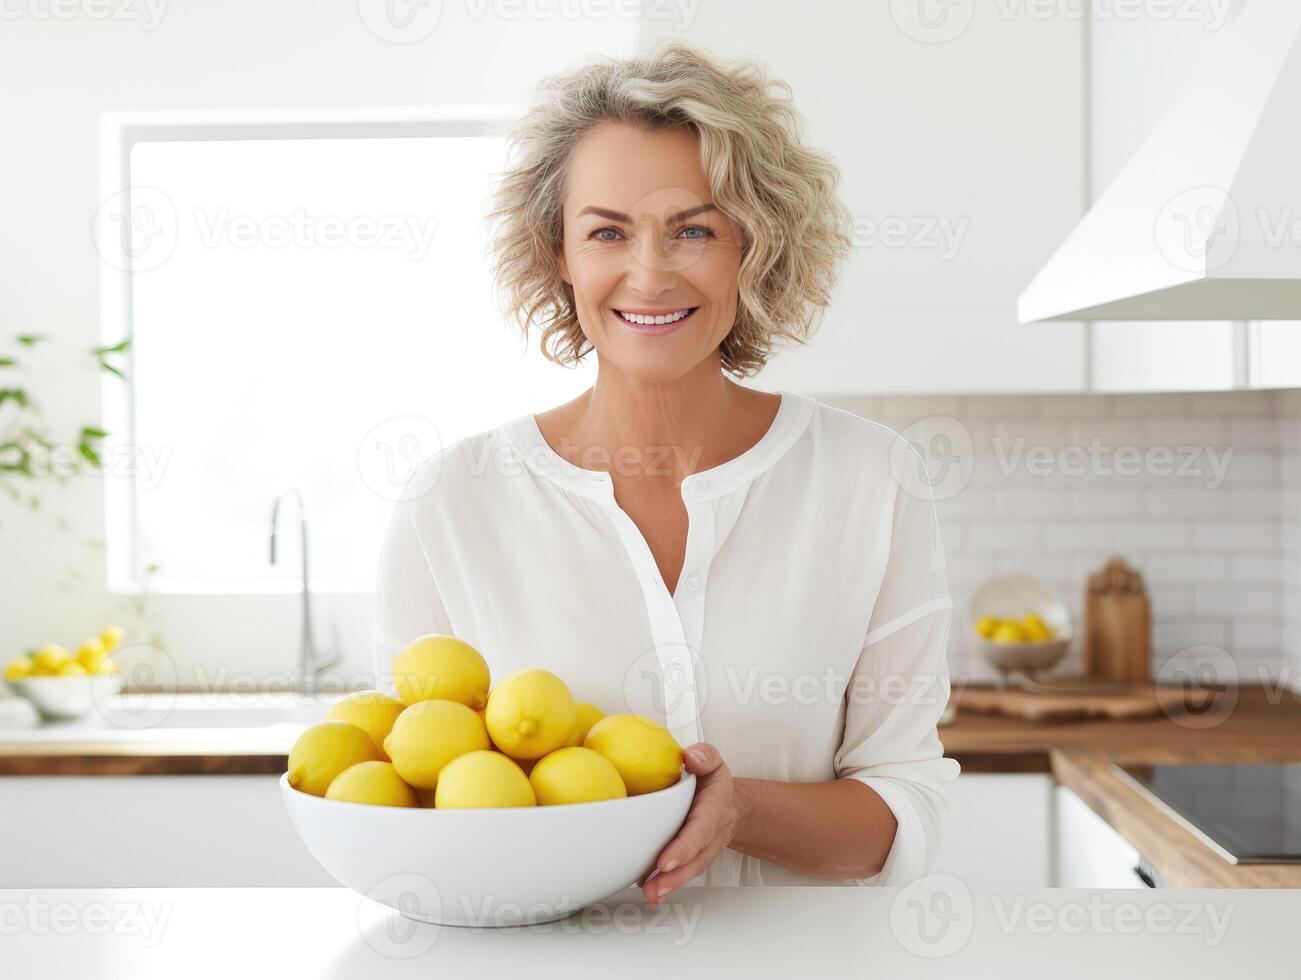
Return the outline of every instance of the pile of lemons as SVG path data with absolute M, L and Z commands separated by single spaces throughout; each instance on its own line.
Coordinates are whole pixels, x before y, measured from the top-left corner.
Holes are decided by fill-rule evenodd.
M 976 622 L 975 628 L 982 637 L 997 643 L 1035 643 L 1044 642 L 1054 639 L 1054 632 L 1036 615 L 1032 613 L 1020 619 L 1000 619 L 992 617 L 984 617 Z
M 121 671 L 110 657 L 111 652 L 120 646 L 125 633 L 120 626 L 110 625 L 99 633 L 84 640 L 74 655 L 57 643 L 50 643 L 12 660 L 6 665 L 3 676 L 7 682 L 38 676 L 79 676 L 116 673 Z
M 300 791 L 334 800 L 401 807 L 482 808 L 567 804 L 613 799 L 661 790 L 677 782 L 684 753 L 672 734 L 655 720 L 632 714 L 605 715 L 593 705 L 576 702 L 566 684 L 555 674 L 539 669 L 516 670 L 492 686 L 487 662 L 473 646 L 449 635 L 428 634 L 407 645 L 392 662 L 397 699 L 375 690 L 353 693 L 329 708 L 325 720 L 304 730 L 288 756 L 288 783 Z

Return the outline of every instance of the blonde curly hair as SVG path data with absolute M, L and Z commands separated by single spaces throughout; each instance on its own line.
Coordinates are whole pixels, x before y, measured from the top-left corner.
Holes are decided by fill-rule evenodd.
M 804 119 L 792 106 L 790 85 L 771 78 L 758 60 L 723 61 L 684 40 L 668 39 L 629 59 L 602 58 L 540 82 L 537 100 L 506 134 L 510 163 L 494 191 L 489 216 L 495 275 L 503 307 L 527 337 L 530 323 L 540 327 L 542 353 L 553 362 L 573 366 L 592 349 L 579 324 L 572 286 L 561 278 L 558 261 L 563 249 L 562 205 L 570 156 L 581 138 L 596 124 L 608 121 L 634 124 L 652 131 L 685 125 L 699 138 L 701 162 L 715 205 L 742 228 L 745 244 L 740 270 L 737 318 L 720 348 L 723 369 L 741 377 L 759 372 L 780 339 L 805 344 L 829 304 L 839 261 L 849 252 L 852 217 L 836 195 L 840 174 L 828 154 L 801 144 Z

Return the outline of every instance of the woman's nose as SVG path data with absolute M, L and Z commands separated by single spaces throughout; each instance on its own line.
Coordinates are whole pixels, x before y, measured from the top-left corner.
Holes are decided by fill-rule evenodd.
M 628 266 L 626 276 L 629 286 L 645 295 L 654 295 L 671 289 L 676 285 L 680 270 L 671 246 L 665 244 L 657 234 L 640 234 L 628 242 Z

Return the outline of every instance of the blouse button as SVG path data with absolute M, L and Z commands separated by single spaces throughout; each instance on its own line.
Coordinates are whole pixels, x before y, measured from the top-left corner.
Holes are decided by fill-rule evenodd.
M 693 592 L 699 589 L 700 584 L 699 580 L 695 575 L 691 575 L 687 580 L 686 584 L 688 589 Z
M 695 477 L 690 484 L 690 489 L 696 493 L 703 493 L 707 488 L 707 481 L 701 477 Z

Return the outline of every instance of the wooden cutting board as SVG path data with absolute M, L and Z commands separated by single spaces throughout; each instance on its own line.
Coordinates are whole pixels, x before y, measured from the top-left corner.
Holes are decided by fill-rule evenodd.
M 1165 691 L 1151 685 L 1099 685 L 1094 679 L 1053 679 L 1052 684 L 1031 684 L 1031 689 L 966 687 L 953 696 L 959 711 L 996 714 L 1024 719 L 1033 722 L 1057 722 L 1095 718 L 1118 720 L 1136 719 L 1162 715 L 1164 702 L 1173 712 L 1181 709 L 1184 696 L 1182 688 Z

